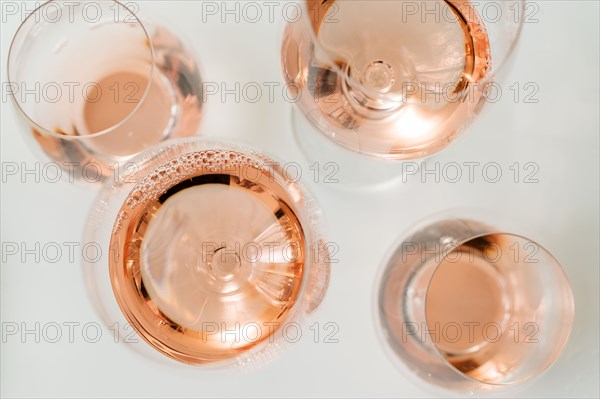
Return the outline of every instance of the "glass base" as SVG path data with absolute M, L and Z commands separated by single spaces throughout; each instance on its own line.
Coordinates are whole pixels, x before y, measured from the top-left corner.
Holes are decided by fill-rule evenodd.
M 402 167 L 400 161 L 395 161 L 379 159 L 351 151 L 337 144 L 327 137 L 320 131 L 304 116 L 300 110 L 293 108 L 291 114 L 293 133 L 294 138 L 304 157 L 309 163 L 311 170 L 317 170 L 320 174 L 319 181 L 337 189 L 352 190 L 378 190 L 390 188 L 402 182 Z

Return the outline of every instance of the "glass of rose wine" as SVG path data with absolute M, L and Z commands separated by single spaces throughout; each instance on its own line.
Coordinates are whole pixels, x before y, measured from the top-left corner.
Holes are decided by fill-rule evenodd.
M 91 213 L 84 241 L 96 243 L 102 250 L 102 258 L 85 264 L 85 273 L 92 297 L 105 322 L 125 341 L 138 336 L 150 345 L 136 345 L 147 354 L 161 353 L 173 359 L 190 364 L 217 365 L 236 365 L 255 364 L 276 354 L 278 349 L 297 334 L 303 318 L 319 305 L 329 284 L 330 250 L 322 235 L 321 213 L 316 202 L 295 178 L 285 175 L 285 165 L 252 150 L 232 144 L 201 138 L 170 140 L 150 149 L 132 160 L 138 166 L 115 182 L 107 181 Z
M 538 243 L 518 234 L 511 233 L 492 224 L 451 212 L 439 214 L 414 227 L 392 251 L 378 280 L 376 307 L 378 327 L 391 354 L 425 381 L 444 388 L 467 392 L 484 391 L 525 381 L 537 375 L 554 363 L 568 341 L 574 318 L 574 301 L 569 282 L 557 259 Z
M 398 162 L 382 162 L 414 159 L 430 156 L 452 143 L 475 118 L 491 96 L 497 96 L 495 81 L 507 62 L 518 39 L 524 17 L 524 0 L 504 1 L 434 0 L 426 1 L 394 0 L 306 0 L 300 2 L 298 17 L 287 24 L 282 45 L 282 66 L 284 79 L 300 112 L 293 115 L 294 135 L 307 157 L 316 162 L 339 162 L 340 175 L 345 174 L 346 180 L 383 181 L 398 175 Z M 356 157 L 351 154 L 363 154 L 367 157 Z
M 23 21 L 13 39 L 8 58 L 8 90 L 43 156 L 58 164 L 79 179 L 88 177 L 87 181 L 98 181 L 114 172 L 120 164 L 150 146 L 173 137 L 191 136 L 197 133 L 201 112 L 201 81 L 197 63 L 188 48 L 167 28 L 149 21 L 142 22 L 131 8 L 117 1 L 105 0 L 93 1 L 85 0 L 76 2 L 62 1 L 48 1 L 37 8 Z

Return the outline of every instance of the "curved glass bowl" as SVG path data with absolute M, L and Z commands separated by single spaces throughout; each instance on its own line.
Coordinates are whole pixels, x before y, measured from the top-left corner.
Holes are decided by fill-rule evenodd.
M 202 85 L 199 67 L 192 52 L 170 29 L 158 23 L 139 17 L 126 5 L 112 0 L 74 2 L 53 0 L 39 5 L 20 25 L 12 41 L 7 61 L 8 90 L 23 122 L 26 135 L 40 157 L 56 163 L 80 182 L 100 182 L 112 174 L 123 163 L 147 148 L 171 138 L 192 136 L 197 133 L 201 118 L 202 102 Z
M 497 101 L 497 79 L 513 52 L 523 25 L 523 0 L 513 2 L 454 0 L 411 1 L 361 0 L 305 0 L 298 3 L 299 17 L 287 24 L 282 43 L 282 70 L 291 98 L 311 126 L 294 123 L 296 139 L 301 142 L 311 140 L 310 135 L 321 136 L 352 152 L 379 159 L 400 160 L 423 158 L 443 149 L 456 139 L 478 115 L 486 103 Z
M 574 302 L 570 285 L 560 264 L 552 254 L 538 243 L 520 235 L 508 232 L 498 225 L 460 214 L 443 213 L 428 219 L 413 228 L 391 252 L 378 279 L 376 306 L 377 327 L 392 355 L 425 381 L 443 388 L 467 392 L 478 392 L 515 384 L 533 378 L 554 363 L 567 343 L 574 321 Z
M 329 276 L 329 261 L 327 247 L 321 232 L 321 213 L 315 200 L 297 181 L 285 175 L 281 164 L 262 154 L 238 145 L 207 139 L 196 138 L 171 141 L 150 149 L 138 156 L 117 181 L 107 183 L 100 193 L 89 218 L 85 242 L 95 242 L 102 250 L 101 260 L 85 264 L 85 274 L 95 303 L 107 325 L 119 328 L 121 337 L 140 336 L 148 345 L 134 345 L 143 351 L 150 347 L 171 358 L 189 364 L 242 365 L 269 357 L 286 341 L 283 336 L 290 325 L 298 326 L 303 317 L 319 305 L 327 288 Z

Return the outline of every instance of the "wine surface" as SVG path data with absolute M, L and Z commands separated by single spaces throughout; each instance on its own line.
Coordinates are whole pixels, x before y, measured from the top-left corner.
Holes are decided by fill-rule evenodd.
M 109 261 L 113 287 L 121 308 L 141 336 L 157 346 L 164 346 L 198 358 L 217 360 L 231 357 L 265 340 L 283 325 L 297 298 L 303 278 L 305 243 L 302 227 L 293 210 L 284 190 L 265 167 L 234 151 L 219 150 L 198 152 L 184 155 L 158 168 L 141 181 L 125 201 L 114 228 L 111 247 L 115 252 Z

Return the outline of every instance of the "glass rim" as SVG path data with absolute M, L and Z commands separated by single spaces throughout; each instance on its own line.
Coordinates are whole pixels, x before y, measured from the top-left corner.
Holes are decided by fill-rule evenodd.
M 368 88 L 354 78 L 351 78 L 346 71 L 341 68 L 330 55 L 327 50 L 321 52 L 325 55 L 329 68 L 342 77 L 347 82 L 352 82 L 352 86 L 357 88 L 368 96 L 374 99 L 378 99 L 386 101 L 393 100 L 395 96 L 390 96 L 390 93 L 382 93 Z M 323 47 L 318 41 L 311 15 L 311 10 L 309 4 L 313 4 L 320 8 L 325 5 L 325 1 L 313 0 L 294 0 L 301 3 L 301 18 L 297 21 L 288 22 L 288 24 L 300 23 L 306 25 L 304 28 L 309 32 L 310 40 L 314 46 L 323 49 Z M 501 71 L 502 71 L 513 54 L 520 37 L 524 25 L 522 17 L 516 24 L 518 26 L 516 32 L 504 57 L 499 62 L 497 68 L 492 63 L 492 70 L 481 78 L 481 82 L 484 83 L 492 82 L 494 77 Z M 526 0 L 514 0 L 520 4 L 520 15 L 524 15 Z M 447 4 L 453 4 L 456 0 L 440 0 Z M 318 18 L 324 18 L 327 12 L 322 15 Z M 465 2 L 470 3 L 470 0 L 462 0 Z
M 61 134 L 48 129 L 37 122 L 25 111 L 15 96 L 15 93 L 11 90 L 10 95 L 20 114 L 26 118 L 28 122 L 43 134 L 65 140 L 84 140 L 91 139 L 103 136 L 117 129 L 123 125 L 135 115 L 146 99 L 150 90 L 155 72 L 155 52 L 150 35 L 144 24 L 132 10 L 119 0 L 82 0 L 77 4 L 101 1 L 114 3 L 126 10 L 136 20 L 131 22 L 141 27 L 143 33 L 147 40 L 148 46 L 150 53 L 150 69 L 147 82 L 141 98 L 133 109 L 122 119 L 114 125 L 95 133 L 82 135 L 73 135 Z M 11 41 L 7 57 L 7 84 L 15 83 L 18 84 L 13 78 L 11 64 L 14 59 L 19 54 L 14 54 L 16 43 L 20 35 L 26 33 L 24 30 L 27 23 L 37 14 L 51 3 L 58 3 L 60 0 L 48 0 L 37 7 L 20 23 Z M 111 23 L 119 23 L 123 21 L 115 22 Z M 40 22 L 34 22 L 35 25 Z
M 462 372 L 450 363 L 447 358 L 443 356 L 437 344 L 433 342 L 437 357 L 461 376 L 472 382 L 492 386 L 509 386 L 529 380 L 540 374 L 551 366 L 563 350 L 571 335 L 574 319 L 575 308 L 571 285 L 567 275 L 562 266 L 554 254 L 538 242 L 520 234 L 510 232 L 492 227 L 490 231 L 474 235 L 464 239 L 454 244 L 452 249 L 443 255 L 439 262 L 435 262 L 435 266 L 427 282 L 427 286 L 425 292 L 424 304 L 426 303 L 432 279 L 440 266 L 448 256 L 464 244 L 475 239 L 494 235 L 514 237 L 527 241 L 534 244 L 547 256 L 553 261 L 551 265 L 559 278 L 566 282 L 569 295 L 568 311 L 570 316 L 569 327 L 559 350 L 551 358 L 547 358 L 543 363 L 543 367 L 535 369 L 533 374 L 526 375 L 520 378 L 505 382 L 493 382 L 481 380 L 470 376 Z M 427 324 L 427 307 L 424 305 L 423 314 Z M 389 258 L 387 264 L 393 258 Z M 468 220 L 476 222 L 478 220 Z M 449 221 L 453 219 L 446 219 Z M 402 242 L 405 242 L 403 238 Z

